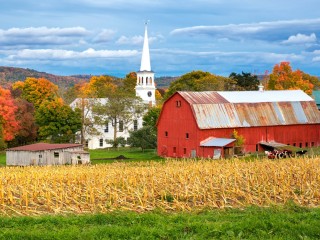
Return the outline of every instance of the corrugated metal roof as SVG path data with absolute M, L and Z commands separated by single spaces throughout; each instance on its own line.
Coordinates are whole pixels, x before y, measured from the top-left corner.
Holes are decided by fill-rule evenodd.
M 234 103 L 248 103 L 269 102 L 281 102 L 304 101 L 313 101 L 313 99 L 302 91 L 303 90 L 276 90 L 272 91 L 218 91 L 217 93 L 219 94 L 228 101 Z
M 228 101 L 224 98 L 217 92 L 211 91 L 204 91 L 202 92 L 178 92 L 183 98 L 191 104 L 200 104 L 219 103 L 227 103 Z
M 254 102 L 254 97 L 264 93 L 257 91 L 249 91 L 241 92 L 239 101 L 233 99 L 239 92 L 229 92 L 223 96 L 219 95 L 223 92 L 179 92 L 180 95 L 189 102 L 193 110 L 195 118 L 200 129 L 223 128 L 243 127 L 262 126 L 288 125 L 303 124 L 320 124 L 320 114 L 313 99 L 303 92 L 299 90 L 288 90 L 286 91 L 269 91 L 268 98 L 259 98 Z M 276 96 L 280 94 L 277 98 L 280 101 L 276 101 L 270 96 Z M 244 102 L 244 93 L 247 99 L 250 99 L 250 102 Z M 288 97 L 288 101 L 283 101 L 283 96 Z M 298 100 L 293 100 L 292 96 L 296 96 Z M 231 100 L 235 102 L 229 102 L 225 100 Z
M 34 144 L 17 147 L 7 149 L 7 151 L 38 151 L 51 150 L 69 148 L 80 147 L 83 145 L 81 144 L 57 144 L 41 143 L 38 143 Z
M 235 141 L 236 141 L 236 139 L 220 138 L 210 137 L 200 142 L 200 146 L 205 147 L 223 147 Z

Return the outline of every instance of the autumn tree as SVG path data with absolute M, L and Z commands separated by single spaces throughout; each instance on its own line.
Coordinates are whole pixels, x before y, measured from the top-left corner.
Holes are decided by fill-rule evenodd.
M 2 132 L 0 132 L 0 133 L 3 137 L 4 141 L 9 141 L 13 140 L 17 132 L 19 131 L 20 127 L 19 122 L 16 117 L 17 108 L 15 104 L 14 100 L 9 90 L 1 88 L 0 86 L 0 123 L 2 128 Z
M 276 64 L 274 67 L 272 72 L 269 77 L 268 84 L 268 89 L 273 90 L 287 90 L 300 89 L 307 93 L 307 94 L 311 95 L 314 85 L 311 83 L 309 78 L 306 78 L 306 76 L 301 70 L 297 70 L 293 71 L 291 67 L 289 62 L 281 62 L 280 64 Z
M 238 74 L 234 72 L 232 72 L 228 77 L 235 81 L 235 88 L 234 90 L 242 91 L 247 90 L 247 91 L 252 90 L 256 90 L 258 89 L 259 81 L 256 75 L 252 75 L 251 73 L 247 73 L 243 72 L 240 74 Z
M 54 84 L 48 80 L 44 78 L 25 78 L 27 79 L 23 82 L 19 81 L 13 84 L 13 89 L 21 89 L 22 93 L 21 97 L 34 105 L 35 109 L 37 110 L 43 101 L 53 101 L 57 98 L 59 97 L 58 94 L 58 86 Z
M 44 101 L 40 106 L 36 114 L 36 120 L 39 125 L 39 138 L 53 142 L 74 142 L 75 133 L 80 130 L 81 126 L 81 120 L 80 116 L 81 114 L 79 109 L 73 110 L 67 105 L 63 103 L 62 99 L 59 98 L 53 101 Z
M 219 91 L 232 89 L 234 84 L 234 80 L 220 76 L 214 75 L 208 72 L 198 71 L 193 71 L 184 75 L 179 78 L 170 84 L 169 88 L 164 97 L 164 100 L 168 98 L 177 91 Z

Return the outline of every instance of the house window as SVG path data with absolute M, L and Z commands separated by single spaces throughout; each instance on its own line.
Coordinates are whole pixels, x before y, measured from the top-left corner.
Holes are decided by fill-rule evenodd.
M 186 133 L 186 139 L 189 139 L 189 133 Z
M 54 152 L 54 158 L 59 158 L 59 152 Z
M 103 139 L 99 139 L 99 146 L 102 147 L 103 147 Z
M 168 133 L 169 132 L 165 131 L 165 137 L 168 137 Z
M 181 107 L 181 101 L 179 100 L 177 101 L 176 102 L 176 107 Z
M 105 126 L 104 132 L 106 133 L 109 132 L 109 123 L 107 122 Z
M 138 129 L 138 121 L 136 120 L 133 121 L 134 129 L 132 130 L 137 131 Z
M 123 121 L 119 121 L 119 132 L 123 132 Z
M 39 158 L 42 158 L 42 156 L 43 155 L 39 154 Z
M 175 155 L 176 151 L 176 147 L 173 147 L 173 152 Z

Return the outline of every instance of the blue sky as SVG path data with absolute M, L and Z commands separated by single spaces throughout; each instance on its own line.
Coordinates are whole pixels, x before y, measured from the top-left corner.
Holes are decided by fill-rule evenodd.
M 28 68 L 60 75 L 83 74 L 101 75 L 106 74 L 123 77 L 128 73 L 139 69 L 143 39 L 145 20 L 150 20 L 148 27 L 152 70 L 159 76 L 177 76 L 195 70 L 207 71 L 219 75 L 227 76 L 232 72 L 242 73 L 241 71 L 263 75 L 266 70 L 271 71 L 274 65 L 282 61 L 290 61 L 293 69 L 299 69 L 312 75 L 320 76 L 320 16 L 318 0 L 228 0 L 179 0 L 175 1 L 169 0 L 51 0 L 42 1 L 26 0 L 2 1 L 0 11 L 0 65 Z

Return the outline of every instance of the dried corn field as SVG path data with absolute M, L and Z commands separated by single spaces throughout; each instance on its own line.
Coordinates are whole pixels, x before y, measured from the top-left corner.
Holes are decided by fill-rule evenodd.
M 208 208 L 242 207 L 249 205 L 267 206 L 273 204 L 282 204 L 291 199 L 298 204 L 311 207 L 320 205 L 320 157 L 310 159 L 288 159 L 276 161 L 268 160 L 257 160 L 250 162 L 238 160 L 221 160 L 217 161 L 203 160 L 170 160 L 163 162 L 116 163 L 90 166 L 58 166 L 36 167 L 12 167 L 0 168 L 0 215 L 26 215 L 104 212 L 118 210 L 146 211 L 156 209 L 171 210 L 175 211 Z

